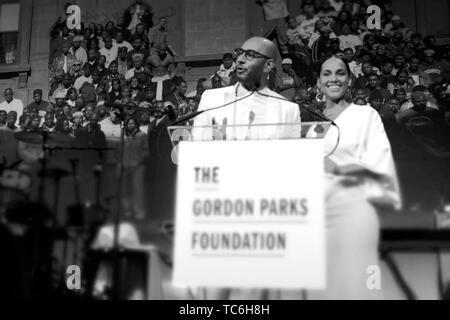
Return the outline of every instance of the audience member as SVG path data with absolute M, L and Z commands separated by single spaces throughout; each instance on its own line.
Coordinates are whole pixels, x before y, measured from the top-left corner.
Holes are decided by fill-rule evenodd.
M 0 110 L 2 110 L 9 114 L 10 111 L 14 111 L 17 113 L 17 117 L 21 117 L 23 113 L 24 110 L 23 103 L 20 99 L 14 98 L 14 94 L 12 89 L 10 88 L 6 88 L 4 92 L 4 97 L 5 101 L 1 103 L 0 104 Z

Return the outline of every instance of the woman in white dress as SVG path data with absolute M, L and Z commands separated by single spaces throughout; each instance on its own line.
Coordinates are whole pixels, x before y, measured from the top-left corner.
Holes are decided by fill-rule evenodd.
M 397 208 L 401 207 L 400 192 L 390 145 L 381 120 L 377 112 L 369 106 L 361 106 L 348 103 L 344 97 L 349 88 L 350 72 L 348 64 L 338 57 L 333 56 L 326 59 L 321 63 L 318 86 L 326 102 L 324 114 L 336 123 L 341 134 L 338 141 L 338 128 L 331 127 L 325 138 L 327 147 L 331 151 L 338 144 L 335 151 L 325 159 L 326 181 L 327 265 L 327 289 L 322 291 L 308 291 L 308 299 L 383 299 L 382 287 L 376 277 L 379 269 L 378 249 L 380 228 L 375 204 L 391 205 Z
M 390 145 L 380 117 L 375 109 L 368 106 L 359 106 L 346 101 L 345 96 L 349 88 L 350 68 L 341 58 L 333 56 L 323 60 L 320 66 L 318 86 L 325 102 L 324 114 L 340 128 L 332 126 L 326 134 L 325 143 L 329 153 L 333 151 L 325 160 L 326 179 L 325 202 L 326 215 L 327 269 L 327 284 L 325 290 L 291 291 L 232 290 L 228 298 L 237 299 L 362 299 L 383 299 L 380 266 L 378 252 L 380 226 L 375 205 L 392 206 L 399 208 L 401 204 L 399 187 Z

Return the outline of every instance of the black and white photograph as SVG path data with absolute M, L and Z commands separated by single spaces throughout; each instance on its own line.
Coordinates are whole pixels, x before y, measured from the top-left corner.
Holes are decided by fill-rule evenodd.
M 111 300 L 175 301 L 171 313 L 178 318 L 275 316 L 276 301 L 339 300 L 450 300 L 450 1 L 441 0 L 0 0 L 0 298 L 10 300 L 88 301 Z

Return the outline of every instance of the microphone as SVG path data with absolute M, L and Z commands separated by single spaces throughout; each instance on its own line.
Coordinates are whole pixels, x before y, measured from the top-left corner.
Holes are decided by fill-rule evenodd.
M 173 122 L 172 122 L 171 126 L 176 126 L 185 122 L 189 122 L 188 121 L 209 110 L 202 110 L 200 111 L 196 111 L 186 116 L 182 117 L 179 119 Z
M 249 121 L 247 129 L 247 135 L 246 140 L 250 140 L 251 136 L 251 126 L 255 118 L 255 113 L 252 111 L 250 111 L 249 114 Z
M 330 122 L 333 126 L 338 127 L 336 123 L 332 120 L 327 117 L 316 112 L 306 107 L 301 109 L 306 110 L 312 114 L 323 120 L 323 121 Z M 285 98 L 278 97 L 262 93 L 258 91 L 255 92 L 260 95 L 265 97 L 272 98 L 284 101 L 291 102 L 293 102 Z
M 226 132 L 227 122 L 228 121 L 226 117 L 225 117 L 222 122 L 222 126 L 221 131 L 222 129 L 223 139 L 226 140 L 227 140 L 227 136 Z
M 310 108 L 304 108 L 304 109 L 318 117 L 324 121 L 330 122 L 331 124 L 337 128 L 338 132 L 337 140 L 336 144 L 333 149 L 326 157 L 328 157 L 332 155 L 337 149 L 340 143 L 341 134 L 339 126 L 332 120 L 327 117 L 309 109 Z M 258 91 L 255 92 L 260 95 L 265 97 L 272 98 L 284 101 L 291 102 L 288 99 L 274 96 L 262 93 Z
M 188 121 L 194 118 L 203 113 L 211 111 L 225 107 L 248 98 L 258 91 L 256 89 L 247 95 L 238 99 L 236 99 L 228 103 L 215 107 L 198 111 L 195 112 L 181 118 L 173 122 L 172 122 L 171 126 L 175 126 Z M 236 96 L 237 94 L 237 90 L 238 86 L 236 89 Z
M 255 113 L 252 111 L 250 111 L 249 116 L 249 124 L 250 126 L 253 122 L 255 118 Z

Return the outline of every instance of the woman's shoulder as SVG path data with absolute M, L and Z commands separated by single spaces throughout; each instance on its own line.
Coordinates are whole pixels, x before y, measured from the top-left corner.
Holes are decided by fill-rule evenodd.
M 358 105 L 354 103 L 351 103 L 348 107 L 348 109 L 352 110 L 353 112 L 368 113 L 373 111 L 377 112 L 368 104 L 362 105 Z
M 364 105 L 357 105 L 353 103 L 351 103 L 348 107 L 347 109 L 354 115 L 358 114 L 357 115 L 357 118 L 355 115 L 355 120 L 360 120 L 364 117 L 371 117 L 378 116 L 378 112 L 369 105 L 368 104 Z

